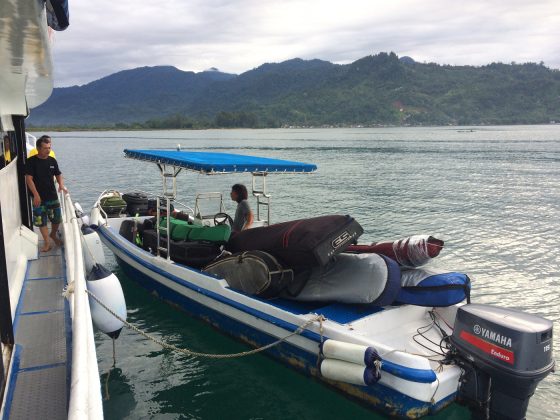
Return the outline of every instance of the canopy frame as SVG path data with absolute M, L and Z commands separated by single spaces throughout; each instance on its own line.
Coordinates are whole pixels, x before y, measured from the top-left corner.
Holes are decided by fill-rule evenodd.
M 162 203 L 158 196 L 157 205 L 157 216 L 159 220 L 161 209 L 169 215 L 170 203 L 176 199 L 177 193 L 177 183 L 176 178 L 183 169 L 205 175 L 210 175 L 240 173 L 250 173 L 252 177 L 251 192 L 256 199 L 256 221 L 269 226 L 271 218 L 271 195 L 267 188 L 267 176 L 272 173 L 287 174 L 306 174 L 314 172 L 318 168 L 314 164 L 244 155 L 204 152 L 175 151 L 154 149 L 138 150 L 125 149 L 124 153 L 127 158 L 155 163 L 159 169 L 162 179 Z M 164 247 L 158 244 L 158 252 L 168 250 Z M 223 208 L 223 200 L 220 192 L 221 208 Z
M 177 150 L 145 149 L 131 150 L 133 149 L 124 149 L 125 157 L 129 158 L 183 169 L 207 175 L 239 173 L 250 173 L 254 172 L 294 174 L 315 172 L 317 168 L 315 164 L 245 155 L 224 153 L 208 152 L 198 152 Z

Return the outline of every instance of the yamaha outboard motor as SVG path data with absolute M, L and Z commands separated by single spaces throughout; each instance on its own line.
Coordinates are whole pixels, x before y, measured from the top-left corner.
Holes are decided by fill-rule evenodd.
M 452 350 L 449 357 L 464 370 L 459 385 L 458 402 L 468 405 L 477 418 L 506 419 L 524 419 L 530 398 L 533 394 L 539 382 L 555 369 L 552 354 L 552 322 L 543 318 L 515 310 L 480 304 L 467 304 L 458 309 L 453 333 L 451 337 Z

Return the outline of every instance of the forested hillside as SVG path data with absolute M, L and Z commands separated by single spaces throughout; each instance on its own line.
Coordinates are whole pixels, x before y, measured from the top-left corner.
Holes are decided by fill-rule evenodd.
M 560 71 L 547 68 L 542 63 L 512 64 L 493 63 L 482 67 L 440 65 L 433 63 L 418 63 L 408 57 L 399 58 L 393 53 L 381 53 L 363 58 L 347 65 L 337 65 L 324 61 L 295 59 L 276 64 L 266 64 L 239 75 L 228 74 L 213 70 L 199 73 L 185 72 L 172 67 L 146 67 L 123 71 L 82 86 L 55 89 L 53 95 L 45 104 L 33 110 L 28 123 L 37 126 L 65 126 L 159 128 L 314 126 L 381 125 L 499 124 L 544 123 L 560 120 Z

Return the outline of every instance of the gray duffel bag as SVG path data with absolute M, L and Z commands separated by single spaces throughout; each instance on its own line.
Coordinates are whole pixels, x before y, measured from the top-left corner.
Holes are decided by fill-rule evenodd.
M 262 251 L 245 251 L 218 260 L 205 267 L 203 271 L 221 278 L 225 279 L 230 287 L 250 295 L 266 298 L 276 297 L 292 282 L 294 277 L 293 270 L 284 268 L 274 256 Z
M 332 261 L 325 267 L 316 267 L 307 273 L 298 274 L 292 287 L 283 294 L 284 297 L 299 301 L 334 302 L 353 304 L 371 304 L 381 306 L 389 305 L 393 303 L 401 287 L 401 271 L 397 263 L 389 258 L 378 254 L 347 254 L 343 253 L 334 257 Z

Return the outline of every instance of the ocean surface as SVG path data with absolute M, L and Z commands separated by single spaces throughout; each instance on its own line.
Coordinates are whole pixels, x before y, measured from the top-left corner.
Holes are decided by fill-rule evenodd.
M 269 187 L 273 195 L 272 220 L 280 221 L 330 213 L 351 214 L 363 225 L 365 232 L 360 242 L 390 240 L 423 232 L 445 240 L 445 247 L 433 265 L 470 274 L 473 281 L 473 301 L 515 308 L 552 319 L 555 323 L 554 351 L 558 360 L 560 345 L 560 223 L 560 126 L 537 126 L 344 129 L 316 129 L 78 132 L 52 133 L 54 149 L 73 199 L 89 209 L 102 190 L 136 188 L 153 192 L 161 191 L 161 179 L 156 166 L 123 158 L 124 148 L 176 148 L 251 154 L 317 163 L 319 172 L 309 175 L 268 176 Z M 106 400 L 104 408 L 106 419 L 378 419 L 385 418 L 263 355 L 234 360 L 216 361 L 172 354 L 126 329 L 116 343 L 116 368 L 112 369 L 112 340 L 96 332 L 97 353 Z M 107 253 L 108 266 L 116 272 L 122 282 L 128 306 L 128 319 L 137 326 L 176 345 L 211 353 L 239 352 L 248 348 L 148 294 L 120 271 L 113 256 Z M 189 173 L 179 175 L 179 200 L 193 205 L 196 191 L 219 191 L 227 194 L 233 182 L 251 183 L 250 175 L 205 176 Z M 560 419 L 560 375 L 551 374 L 540 384 L 528 410 L 528 419 Z M 433 419 L 469 419 L 468 411 L 454 403 Z M 231 215 L 235 207 L 231 201 L 225 203 Z

